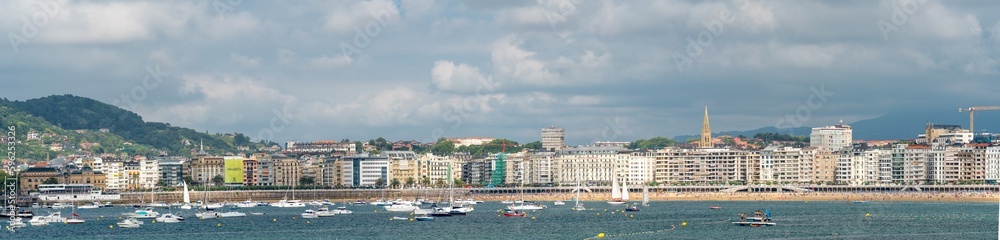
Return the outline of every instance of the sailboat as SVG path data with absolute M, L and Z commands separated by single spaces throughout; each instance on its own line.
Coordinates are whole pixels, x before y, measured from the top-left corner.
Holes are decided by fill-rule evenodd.
M 515 212 L 511 214 L 517 214 L 518 212 L 516 211 L 533 210 L 541 210 L 546 208 L 546 206 L 541 204 L 528 201 L 524 201 L 523 188 L 523 180 L 520 188 L 521 200 L 519 205 L 513 205 L 508 206 L 509 211 L 510 210 L 515 211 Z M 519 216 L 523 216 L 523 212 L 522 215 Z
M 577 183 L 577 188 L 574 190 L 576 191 L 575 204 L 573 208 L 571 208 L 575 211 L 585 211 L 586 209 L 583 204 L 580 203 L 580 197 L 581 193 L 584 189 L 582 187 L 581 182 L 579 177 L 579 173 L 578 172 Z
M 612 196 L 610 200 L 606 203 L 613 205 L 620 205 L 625 203 L 628 199 L 627 189 L 623 189 L 619 189 L 618 182 L 618 178 L 616 175 L 613 179 L 612 186 Z M 624 183 L 622 184 L 623 188 L 624 188 Z M 624 190 L 624 195 L 622 191 L 622 190 Z
M 202 184 L 204 188 L 203 197 L 203 204 L 195 214 L 199 219 L 213 219 L 218 217 L 218 213 L 213 210 L 215 209 L 222 206 L 215 206 L 209 203 L 208 198 L 208 186 L 204 184 L 206 181 L 204 171 L 204 166 L 202 169 Z
M 180 208 L 185 210 L 192 209 L 191 203 L 190 196 L 186 182 L 183 182 L 182 180 L 183 188 L 183 199 L 184 203 Z
M 293 207 L 303 207 L 307 206 L 303 202 L 299 200 L 295 200 L 295 188 L 294 186 L 290 186 L 292 194 L 292 200 L 287 200 L 287 198 L 285 198 L 273 204 L 271 204 L 271 206 L 276 207 L 286 208 Z
M 649 206 L 649 195 L 648 186 L 644 186 L 643 189 L 643 200 L 642 205 L 645 206 Z

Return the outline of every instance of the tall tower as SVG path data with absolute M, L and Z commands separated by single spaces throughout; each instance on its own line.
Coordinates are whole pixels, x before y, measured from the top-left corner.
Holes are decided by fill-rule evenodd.
M 704 148 L 709 148 L 713 147 L 710 127 L 708 114 L 708 110 L 707 106 L 705 107 L 703 127 L 701 133 L 701 139 L 699 143 L 699 147 Z

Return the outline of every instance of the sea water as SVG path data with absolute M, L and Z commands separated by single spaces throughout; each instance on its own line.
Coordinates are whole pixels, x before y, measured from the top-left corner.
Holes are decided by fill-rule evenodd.
M 838 202 L 679 202 L 653 202 L 647 207 L 640 206 L 640 212 L 622 212 L 623 205 L 614 206 L 601 202 L 584 202 L 589 211 L 571 211 L 572 203 L 562 206 L 549 205 L 546 210 L 529 211 L 525 218 L 503 217 L 498 211 L 506 206 L 495 201 L 475 205 L 475 211 L 465 216 L 438 217 L 432 222 L 389 220 L 395 216 L 413 217 L 406 213 L 387 212 L 381 207 L 367 206 L 348 206 L 355 214 L 315 219 L 302 219 L 299 214 L 307 208 L 282 208 L 266 207 L 244 208 L 242 212 L 262 212 L 266 215 L 222 219 L 198 220 L 192 210 L 172 210 L 188 219 L 180 223 L 154 223 L 148 218 L 140 228 L 128 229 L 116 227 L 122 212 L 131 212 L 133 208 L 119 207 L 75 211 L 88 222 L 79 225 L 53 224 L 0 232 L 0 238 L 7 239 L 283 239 L 290 240 L 313 239 L 580 239 L 595 238 L 602 232 L 605 239 L 816 239 L 820 238 L 885 239 L 998 239 L 999 203 L 878 202 L 860 203 Z M 741 227 L 732 224 L 740 213 L 752 214 L 757 209 L 770 212 L 776 227 Z M 45 214 L 52 209 L 34 209 L 37 214 Z M 69 216 L 71 211 L 63 209 L 63 216 Z M 712 204 L 723 209 L 708 209 Z M 171 210 L 159 209 L 162 214 Z

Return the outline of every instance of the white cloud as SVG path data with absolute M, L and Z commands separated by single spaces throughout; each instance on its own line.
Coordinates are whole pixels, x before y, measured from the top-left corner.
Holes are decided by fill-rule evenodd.
M 251 67 L 255 67 L 259 65 L 261 63 L 262 59 L 259 57 L 250 57 L 241 55 L 237 53 L 231 53 L 230 56 L 230 60 L 242 66 Z
M 366 25 L 372 24 L 384 26 L 396 20 L 399 16 L 399 9 L 394 2 L 386 0 L 375 0 L 371 1 L 361 1 L 353 2 L 346 6 L 338 6 L 330 7 L 331 11 L 327 14 L 325 23 L 323 29 L 337 33 L 354 33 L 356 28 L 361 31 L 365 31 Z
M 477 67 L 473 67 L 465 64 L 460 64 L 456 65 L 450 61 L 440 60 L 435 62 L 431 72 L 431 78 L 434 87 L 440 90 L 449 91 L 461 91 L 470 93 L 476 90 L 477 86 L 482 86 L 481 89 L 492 88 L 498 87 L 494 83 L 482 74 Z

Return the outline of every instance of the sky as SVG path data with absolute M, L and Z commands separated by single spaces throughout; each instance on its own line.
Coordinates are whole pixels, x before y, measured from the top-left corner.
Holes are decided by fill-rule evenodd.
M 386 138 L 392 140 L 433 141 L 440 137 L 488 136 L 526 142 L 540 140 L 541 127 L 564 127 L 568 145 L 699 133 L 706 105 L 709 109 L 712 131 L 747 130 L 762 127 L 818 126 L 873 118 L 897 110 L 946 109 L 1000 103 L 1000 1 L 741 1 L 390 1 L 380 0 L 358 1 L 85 1 L 17 0 L 0 2 L 0 31 L 7 35 L 0 47 L 0 96 L 18 101 L 58 94 L 71 94 L 95 99 L 139 113 L 144 119 L 211 132 L 243 132 L 255 140 L 296 141 Z

